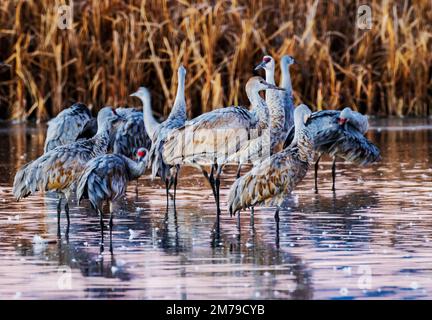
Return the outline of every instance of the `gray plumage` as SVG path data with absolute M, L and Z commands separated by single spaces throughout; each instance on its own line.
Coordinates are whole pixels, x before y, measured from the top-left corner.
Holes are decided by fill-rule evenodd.
M 315 144 L 318 155 L 315 165 L 315 190 L 318 190 L 317 182 L 318 166 L 322 154 L 326 153 L 333 157 L 332 172 L 332 190 L 335 190 L 335 172 L 336 168 L 335 159 L 338 157 L 356 164 L 364 165 L 381 160 L 379 149 L 364 136 L 368 128 L 368 121 L 366 116 L 354 111 L 347 107 L 341 111 L 331 110 L 320 111 L 313 113 L 306 125 L 307 129 L 315 136 L 320 132 L 320 139 L 317 139 Z M 293 130 L 290 131 L 284 146 L 292 145 Z
M 214 195 L 217 207 L 217 215 L 219 219 L 220 209 L 219 198 L 220 176 L 229 155 L 236 152 L 251 139 L 252 129 L 254 136 L 261 135 L 262 131 L 269 127 L 269 112 L 266 104 L 259 94 L 260 90 L 280 89 L 266 82 L 260 77 L 253 77 L 246 83 L 246 92 L 252 107 L 251 111 L 241 107 L 229 107 L 217 109 L 203 114 L 196 118 L 187 122 L 184 126 L 171 132 L 165 143 L 163 151 L 164 161 L 172 165 L 187 164 L 199 167 L 210 184 Z M 210 166 L 211 170 L 206 167 Z
M 84 170 L 77 183 L 77 198 L 79 203 L 83 198 L 88 199 L 94 209 L 102 211 L 102 205 L 104 201 L 115 201 L 125 194 L 128 182 L 139 178 L 145 171 L 147 165 L 148 153 L 146 148 L 138 148 L 137 153 L 133 156 L 139 159 L 134 161 L 124 155 L 118 154 L 104 154 L 90 160 L 85 166 Z
M 350 129 L 349 123 L 343 124 L 345 125 L 334 124 L 320 131 L 320 136 L 316 139 L 315 150 L 322 153 L 327 153 L 333 157 L 340 157 L 347 161 L 360 165 L 365 165 L 382 160 L 381 159 L 380 152 L 377 146 L 364 137 L 360 131 Z
M 98 115 L 98 132 L 92 139 L 86 140 L 82 140 L 55 148 L 36 159 L 25 165 L 18 171 L 15 177 L 13 187 L 13 194 L 17 200 L 39 191 L 56 191 L 59 195 L 59 207 L 62 198 L 66 198 L 65 210 L 68 216 L 68 201 L 75 188 L 75 184 L 78 177 L 82 172 L 84 167 L 89 160 L 99 155 L 106 153 L 108 149 L 110 138 L 110 130 L 112 125 L 118 118 L 114 116 L 111 108 L 103 108 Z
M 62 111 L 54 118 L 48 122 L 48 127 L 46 139 L 45 138 L 44 152 L 47 152 L 55 148 L 55 147 L 75 142 L 92 118 L 90 111 L 83 103 L 75 103 L 70 107 Z
M 124 155 L 129 158 L 134 158 L 138 149 L 142 147 L 149 149 L 151 145 L 151 140 L 147 134 L 143 119 L 143 112 L 137 110 L 133 108 L 117 108 L 116 112 L 120 115 L 123 120 L 117 125 L 111 141 L 111 148 L 113 153 Z
M 230 189 L 228 199 L 228 209 L 230 214 L 234 214 L 240 210 L 258 205 L 264 203 L 275 205 L 279 208 L 285 198 L 306 175 L 310 162 L 313 158 L 313 139 L 310 132 L 305 129 L 305 123 L 311 113 L 310 109 L 305 105 L 301 105 L 296 108 L 295 113 L 295 133 L 296 145 L 285 149 L 273 155 L 254 167 L 246 174 L 236 180 Z M 274 217 L 278 220 L 278 209 Z
M 229 107 L 221 108 L 203 114 L 189 121 L 182 127 L 172 132 L 169 136 L 164 146 L 163 155 L 166 162 L 172 164 L 186 163 L 192 165 L 204 166 L 223 165 L 227 159 L 227 157 L 236 152 L 251 139 L 250 135 L 252 130 L 256 130 L 254 137 L 259 136 L 263 130 L 268 128 L 269 124 L 269 112 L 266 104 L 259 94 L 260 90 L 278 89 L 276 86 L 269 84 L 260 77 L 252 77 L 246 85 L 246 91 L 252 107 L 250 111 L 246 108 L 233 106 Z M 226 148 L 230 143 L 230 151 Z

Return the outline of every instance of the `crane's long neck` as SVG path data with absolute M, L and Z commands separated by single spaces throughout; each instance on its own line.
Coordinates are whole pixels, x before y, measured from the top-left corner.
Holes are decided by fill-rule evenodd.
M 303 121 L 299 119 L 295 124 L 295 131 L 294 138 L 291 144 L 288 148 L 292 147 L 296 145 L 298 148 L 298 156 L 299 160 L 304 161 L 310 163 L 313 159 L 314 154 L 313 147 L 313 141 L 310 133 L 307 129 Z
M 130 180 L 134 180 L 138 178 L 142 175 L 143 175 L 145 171 L 147 166 L 147 162 L 146 160 L 134 161 L 126 157 L 125 158 L 129 174 L 129 178 Z
M 266 103 L 264 99 L 259 95 L 259 91 L 255 89 L 249 89 L 251 90 L 246 90 L 247 96 L 251 104 L 251 110 L 255 116 L 258 120 L 258 127 L 262 129 L 268 127 L 269 115 L 269 111 Z
M 284 63 L 281 67 L 281 84 L 280 86 L 285 89 L 287 94 L 292 95 L 292 84 L 290 75 L 289 66 L 288 64 Z
M 151 101 L 149 96 L 147 95 L 146 95 L 138 97 L 141 99 L 143 106 L 143 116 L 145 128 L 146 132 L 149 137 L 153 137 L 153 134 L 159 124 L 155 118 L 154 118 L 151 106 Z
M 265 69 L 266 78 L 266 82 L 270 83 L 271 84 L 275 85 L 275 80 L 274 76 L 275 72 L 275 68 L 273 67 L 269 67 L 271 68 L 266 69 L 268 68 Z
M 178 83 L 176 96 L 173 107 L 168 118 L 169 119 L 174 119 L 172 118 L 181 119 L 185 121 L 186 121 L 187 116 L 186 115 L 186 111 L 185 90 L 185 75 L 181 74 L 178 78 Z
M 287 63 L 283 63 L 281 67 L 281 87 L 285 89 L 284 95 L 285 105 L 285 129 L 287 130 L 292 126 L 294 121 L 293 119 L 294 105 L 292 88 L 292 84 L 290 75 L 289 66 Z

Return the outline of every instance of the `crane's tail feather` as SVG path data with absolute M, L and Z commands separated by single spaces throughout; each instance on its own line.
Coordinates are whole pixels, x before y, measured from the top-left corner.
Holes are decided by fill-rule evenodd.
M 32 166 L 33 160 L 19 169 L 15 176 L 12 190 L 13 194 L 17 201 L 28 196 L 36 190 L 36 182 L 30 176 L 33 171 Z
M 327 153 L 332 156 L 337 156 L 356 164 L 361 165 L 365 165 L 376 162 L 381 160 L 380 149 L 360 133 L 355 134 L 348 131 L 339 126 L 332 126 L 332 127 L 324 129 L 318 132 L 314 141 L 314 147 L 316 151 Z

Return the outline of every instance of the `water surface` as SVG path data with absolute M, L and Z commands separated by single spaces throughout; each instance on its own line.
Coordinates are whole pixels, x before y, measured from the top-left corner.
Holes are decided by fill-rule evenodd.
M 220 235 L 214 234 L 215 208 L 211 190 L 198 171 L 187 169 L 182 170 L 176 210 L 165 211 L 165 193 L 162 184 L 145 176 L 139 180 L 139 193 L 135 195 L 135 185 L 129 186 L 126 200 L 117 204 L 112 239 L 113 252 L 109 252 L 109 232 L 105 230 L 105 250 L 101 252 L 98 217 L 85 202 L 79 207 L 72 205 L 69 237 L 65 235 L 65 218 L 62 222 L 61 238 L 57 238 L 56 199 L 54 194 L 39 194 L 15 203 L 11 193 L 12 178 L 19 167 L 42 153 L 45 126 L 2 125 L 0 136 L 0 298 L 41 299 L 112 298 L 147 299 L 417 299 L 432 298 L 432 177 L 431 156 L 432 126 L 429 120 L 374 121 L 368 137 L 380 147 L 384 159 L 381 163 L 365 168 L 337 162 L 336 193 L 331 192 L 330 159 L 322 160 L 319 180 L 320 194 L 315 194 L 313 188 L 313 169 L 286 202 L 286 207 L 280 214 L 280 228 L 278 234 L 273 218 L 273 208 L 256 208 L 254 222 L 251 226 L 248 210 L 242 213 L 240 230 L 235 219 L 223 211 Z M 224 209 L 228 189 L 234 179 L 234 170 L 227 170 L 222 187 L 222 203 Z

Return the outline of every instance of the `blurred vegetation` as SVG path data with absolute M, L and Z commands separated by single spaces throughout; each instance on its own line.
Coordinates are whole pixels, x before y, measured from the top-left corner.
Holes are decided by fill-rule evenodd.
M 57 7 L 70 1 L 44 0 L 1 0 L 0 5 L 0 59 L 4 64 L 0 66 L 0 119 L 24 120 L 30 117 L 42 121 L 56 114 L 63 108 L 78 100 L 98 110 L 102 105 L 139 105 L 139 101 L 129 97 L 141 84 L 151 89 L 153 108 L 162 116 L 166 116 L 175 97 L 177 67 L 182 63 L 187 67 L 187 93 L 189 115 L 194 116 L 221 106 L 235 104 L 248 105 L 243 86 L 264 54 L 270 54 L 278 61 L 283 54 L 292 54 L 301 65 L 291 67 L 296 103 L 303 101 L 315 109 L 338 108 L 343 105 L 349 105 L 369 114 L 384 115 L 430 115 L 432 100 L 432 0 L 408 1 L 370 0 L 373 17 L 372 30 L 359 30 L 356 25 L 357 7 L 364 3 L 360 1 L 261 0 L 213 1 L 77 0 L 73 2 L 73 28 L 62 30 L 57 27 L 58 18 Z

